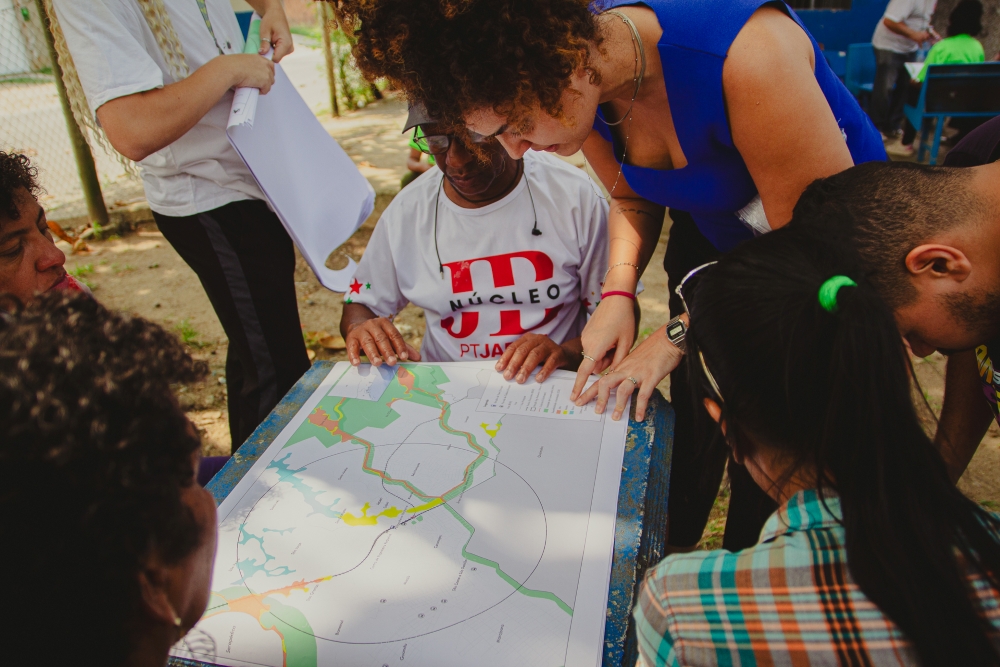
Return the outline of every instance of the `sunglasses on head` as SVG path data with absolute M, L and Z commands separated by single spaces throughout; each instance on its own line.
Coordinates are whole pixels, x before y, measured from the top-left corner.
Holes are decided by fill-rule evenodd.
M 717 263 L 717 261 L 712 261 L 699 266 L 688 272 L 675 289 L 675 292 L 681 300 L 685 312 L 688 316 L 690 322 L 693 319 L 687 302 L 684 295 L 684 288 L 694 276 L 703 270 Z M 703 352 L 699 349 L 698 354 L 701 367 L 713 390 L 720 401 L 724 402 L 719 386 L 707 365 Z

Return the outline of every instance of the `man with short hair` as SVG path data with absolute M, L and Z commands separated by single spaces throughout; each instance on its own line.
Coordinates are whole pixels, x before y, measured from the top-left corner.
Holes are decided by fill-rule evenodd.
M 47 222 L 44 210 L 35 198 L 40 189 L 36 179 L 36 172 L 25 155 L 0 152 L 0 293 L 11 294 L 25 304 L 37 295 L 55 288 L 86 291 L 64 268 L 65 254 L 56 246 Z
M 794 212 L 792 224 L 818 224 L 842 234 L 858 252 L 865 271 L 894 312 L 899 329 L 914 354 L 923 358 L 937 350 L 948 356 L 945 396 L 936 439 L 954 480 L 960 478 L 993 418 L 1000 420 L 997 398 L 1000 387 L 1000 356 L 1000 161 L 1000 116 L 973 131 L 949 153 L 946 164 L 963 164 L 971 168 L 931 167 L 906 162 L 867 163 L 814 183 L 804 192 Z
M 508 379 L 524 382 L 540 367 L 535 380 L 542 382 L 557 368 L 577 369 L 583 355 L 579 334 L 601 298 L 601 286 L 607 264 L 607 204 L 585 172 L 545 153 L 530 152 L 518 161 L 510 157 L 497 141 L 467 132 L 464 128 L 448 128 L 431 118 L 420 104 L 412 106 L 404 131 L 416 128 L 415 140 L 420 150 L 434 157 L 437 167 L 419 176 L 396 196 L 376 226 L 345 299 L 341 327 L 350 361 L 357 365 L 363 353 L 375 365 L 405 361 L 470 361 L 492 359 Z M 408 345 L 391 321 L 409 302 L 424 309 L 427 329 L 419 352 Z

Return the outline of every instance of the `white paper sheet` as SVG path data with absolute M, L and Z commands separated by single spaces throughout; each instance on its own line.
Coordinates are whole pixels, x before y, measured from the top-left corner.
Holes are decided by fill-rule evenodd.
M 507 414 L 518 414 L 551 419 L 595 421 L 601 421 L 604 416 L 594 413 L 594 402 L 578 407 L 569 399 L 575 380 L 575 375 L 564 377 L 553 376 L 543 383 L 534 382 L 533 376 L 523 384 L 506 380 L 498 373 L 494 373 L 490 378 L 484 394 L 480 400 L 479 411 Z
M 365 371 L 340 362 L 219 507 L 219 540 L 209 604 L 204 618 L 172 654 L 214 664 L 244 667 L 295 665 L 374 667 L 395 664 L 423 667 L 562 665 L 569 667 L 597 667 L 601 661 L 617 507 L 627 421 L 559 421 L 523 415 L 482 412 L 478 403 L 496 372 L 490 362 L 403 365 L 376 403 L 336 397 L 337 386 L 362 386 Z M 570 380 L 574 374 L 557 370 L 552 379 Z
M 341 271 L 326 268 L 326 260 L 333 251 L 345 242 L 364 221 L 374 208 L 374 190 L 349 157 L 323 127 L 282 70 L 280 64 L 275 64 L 275 84 L 267 95 L 257 96 L 245 88 L 237 92 L 227 131 L 228 138 L 248 167 L 276 213 L 322 285 L 335 292 L 346 292 L 357 264 L 351 259 Z

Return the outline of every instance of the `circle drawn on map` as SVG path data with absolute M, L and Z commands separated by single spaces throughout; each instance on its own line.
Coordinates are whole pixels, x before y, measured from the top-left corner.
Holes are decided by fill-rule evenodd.
M 410 640 L 466 622 L 520 593 L 544 556 L 548 533 L 545 511 L 535 490 L 516 472 L 494 457 L 480 460 L 472 449 L 433 443 L 375 445 L 373 457 L 396 480 L 414 479 L 432 485 L 431 471 L 465 471 L 474 459 L 488 473 L 445 503 L 428 504 L 398 485 L 379 479 L 375 472 L 361 472 L 367 452 L 362 448 L 348 449 L 314 460 L 281 477 L 257 501 L 242 521 L 248 535 L 282 533 L 280 521 L 297 527 L 291 536 L 268 537 L 266 557 L 284 569 L 279 582 L 321 582 L 297 601 L 313 618 L 336 619 L 324 627 L 308 626 L 276 605 L 269 613 L 287 625 L 319 639 L 346 644 L 379 644 Z M 319 496 L 349 498 L 344 505 L 333 504 L 352 520 L 332 519 L 312 510 L 289 516 L 289 508 L 312 507 L 298 502 L 303 483 Z M 245 538 L 237 544 L 237 568 L 249 593 L 264 596 L 281 585 L 254 575 L 262 569 L 252 563 L 244 570 L 246 555 L 239 553 Z M 423 494 L 442 494 L 456 480 L 452 474 L 445 484 Z M 270 520 L 271 511 L 282 506 L 281 519 Z M 360 512 L 360 498 L 375 506 Z M 272 598 L 287 606 L 288 593 Z

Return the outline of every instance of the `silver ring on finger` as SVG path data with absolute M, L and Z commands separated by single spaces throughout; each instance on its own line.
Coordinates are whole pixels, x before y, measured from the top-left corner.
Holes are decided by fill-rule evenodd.
M 596 363 L 596 359 L 590 356 L 585 353 L 581 353 L 583 358 L 591 361 L 592 362 Z
M 634 386 L 638 387 L 639 381 L 633 377 L 630 376 L 626 378 L 627 380 L 633 382 Z

